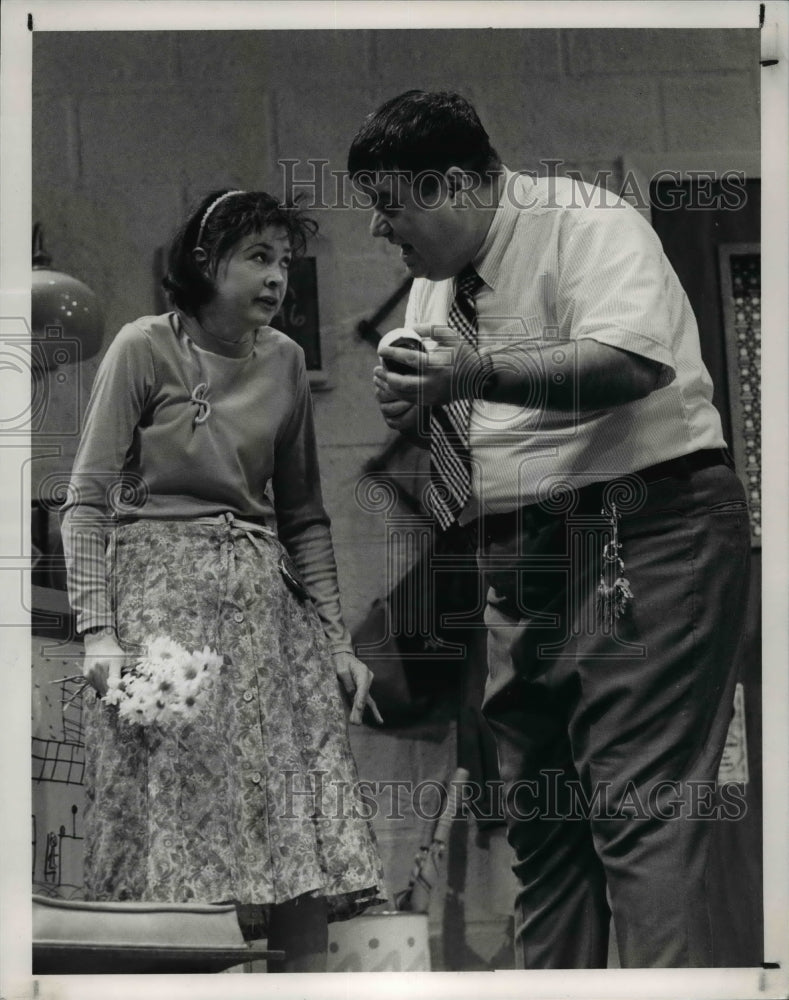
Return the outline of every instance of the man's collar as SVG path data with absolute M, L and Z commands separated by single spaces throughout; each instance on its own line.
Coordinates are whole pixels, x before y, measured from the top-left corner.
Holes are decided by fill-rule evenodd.
M 503 165 L 501 179 L 500 198 L 490 226 L 481 246 L 472 263 L 478 274 L 490 288 L 495 289 L 496 283 L 505 253 L 510 243 L 519 215 L 518 207 L 508 195 L 517 176 L 513 172 Z

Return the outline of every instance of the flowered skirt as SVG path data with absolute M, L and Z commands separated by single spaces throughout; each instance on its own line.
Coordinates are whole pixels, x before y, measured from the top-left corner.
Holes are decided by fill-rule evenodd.
M 314 606 L 289 589 L 277 564 L 284 549 L 273 534 L 248 528 L 228 516 L 192 521 L 139 521 L 115 528 L 108 552 L 119 641 L 130 652 L 159 636 L 166 636 L 192 651 L 208 646 L 226 659 L 212 679 L 209 706 L 174 729 L 129 725 L 92 693 L 86 695 L 86 895 L 92 899 L 216 902 L 233 900 L 243 904 L 273 904 L 308 894 L 326 896 L 331 919 L 351 916 L 380 899 L 383 876 L 374 836 L 355 797 L 357 774 L 349 743 L 345 711 L 327 643 Z

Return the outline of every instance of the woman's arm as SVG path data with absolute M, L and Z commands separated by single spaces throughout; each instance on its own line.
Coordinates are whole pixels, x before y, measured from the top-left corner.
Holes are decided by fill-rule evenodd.
M 313 600 L 329 642 L 337 675 L 352 702 L 350 723 L 360 725 L 365 706 L 369 706 L 377 721 L 383 721 L 369 692 L 373 674 L 354 654 L 351 636 L 342 618 L 335 559 L 328 516 L 323 503 L 311 397 L 302 353 L 292 375 L 294 384 L 294 404 L 290 419 L 278 437 L 275 454 L 275 465 L 272 482 L 279 537 L 293 560 Z
M 66 561 L 69 598 L 76 615 L 78 632 L 93 628 L 115 628 L 114 616 L 109 595 L 106 560 L 106 538 L 111 519 L 112 498 L 117 488 L 152 379 L 152 364 L 149 345 L 142 331 L 133 325 L 123 328 L 110 346 L 98 370 L 84 418 L 81 439 L 72 469 L 66 500 L 61 509 L 61 530 Z
M 330 529 L 330 520 L 323 503 L 311 397 L 306 370 L 302 356 L 297 357 L 289 374 L 293 387 L 293 405 L 289 419 L 277 436 L 272 484 L 279 537 L 295 564 L 314 602 L 329 640 L 332 651 L 352 652 L 352 641 L 341 615 L 336 565 Z

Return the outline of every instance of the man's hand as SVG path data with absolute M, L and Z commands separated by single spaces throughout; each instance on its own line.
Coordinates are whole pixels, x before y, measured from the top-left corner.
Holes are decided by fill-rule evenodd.
M 84 638 L 85 654 L 83 661 L 83 674 L 102 698 L 107 692 L 109 678 L 120 679 L 121 671 L 127 660 L 127 655 L 113 635 L 105 634 L 86 634 Z
M 369 692 L 373 677 L 372 671 L 352 653 L 346 652 L 334 652 L 333 658 L 337 675 L 347 693 L 352 699 L 352 706 L 350 716 L 351 724 L 360 725 L 365 707 L 369 706 L 375 719 L 379 724 L 384 722 L 377 707 Z
M 400 399 L 397 395 L 387 384 L 386 377 L 391 374 L 381 366 L 374 368 L 373 377 L 374 391 L 385 422 L 390 428 L 405 433 L 415 429 L 417 414 L 417 408 L 414 403 Z M 406 352 L 410 354 L 417 352 Z
M 376 393 L 389 426 L 393 426 L 383 409 L 384 400 L 391 406 L 390 417 L 401 422 L 405 410 L 394 411 L 394 400 L 419 407 L 442 405 L 474 394 L 474 385 L 479 376 L 479 355 L 456 331 L 447 326 L 420 325 L 414 327 L 417 333 L 436 342 L 437 346 L 425 353 L 387 346 L 381 349 L 381 357 L 406 365 L 413 369 L 413 374 L 400 374 L 381 368 L 375 369 Z

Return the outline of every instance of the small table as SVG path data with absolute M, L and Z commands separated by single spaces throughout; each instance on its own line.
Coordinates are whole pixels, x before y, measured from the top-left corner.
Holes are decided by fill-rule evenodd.
M 265 940 L 245 942 L 233 903 L 212 904 L 139 901 L 114 901 L 96 902 L 60 899 L 33 895 L 33 972 L 38 975 L 171 973 L 190 974 L 217 972 L 256 961 L 282 961 L 285 952 L 267 949 Z
M 46 942 L 33 942 L 33 974 L 38 975 L 122 974 L 191 974 L 218 973 L 233 966 L 255 961 L 282 961 L 286 955 L 283 951 L 257 949 L 247 946 L 238 948 L 184 947 L 162 947 Z

